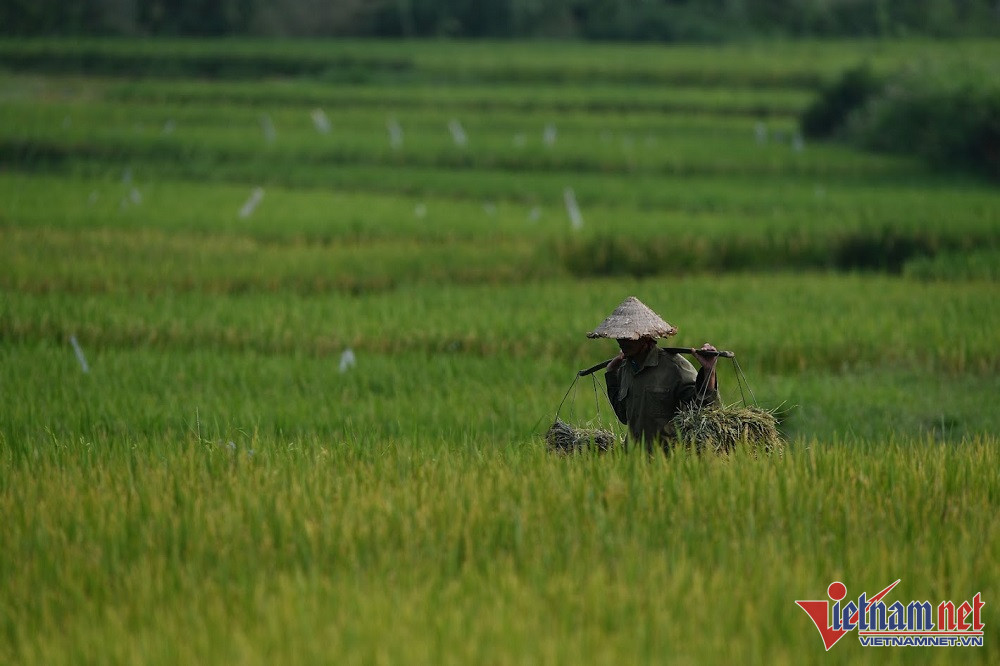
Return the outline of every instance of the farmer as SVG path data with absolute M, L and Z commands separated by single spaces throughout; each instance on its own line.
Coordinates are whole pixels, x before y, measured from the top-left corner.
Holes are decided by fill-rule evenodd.
M 673 336 L 677 330 L 636 298 L 629 297 L 596 329 L 588 334 L 588 338 L 614 338 L 622 351 L 607 366 L 606 378 L 608 397 L 618 419 L 629 427 L 629 440 L 643 443 L 648 452 L 658 445 L 668 452 L 674 434 L 671 420 L 679 410 L 693 404 L 699 408 L 719 402 L 719 398 L 715 368 L 717 357 L 695 355 L 702 368 L 698 371 L 682 356 L 657 347 L 655 339 Z M 707 343 L 702 346 L 703 350 L 715 351 L 715 347 Z

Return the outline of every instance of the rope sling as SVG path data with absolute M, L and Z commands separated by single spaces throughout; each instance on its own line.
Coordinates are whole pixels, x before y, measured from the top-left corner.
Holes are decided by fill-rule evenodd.
M 694 441 L 699 447 L 708 446 L 719 452 L 732 449 L 739 440 L 755 443 L 768 452 L 783 447 L 773 413 L 761 408 L 735 355 L 731 352 L 718 352 L 714 354 L 731 360 L 743 407 L 730 406 L 700 408 L 708 394 L 708 381 L 702 385 L 693 406 L 680 411 L 674 421 L 682 440 Z M 577 373 L 557 408 L 552 426 L 545 437 L 550 450 L 566 453 L 595 447 L 604 452 L 624 440 L 621 425 L 616 418 L 611 420 L 613 430 L 605 429 L 600 405 L 602 392 L 607 393 L 606 385 L 595 377 L 596 371 L 607 365 L 607 361 Z M 576 428 L 559 419 L 567 399 L 574 408 L 576 404 L 579 378 L 590 374 L 595 398 L 597 428 Z M 694 353 L 694 349 L 680 348 L 666 348 L 675 353 Z M 753 404 L 746 402 L 748 393 Z

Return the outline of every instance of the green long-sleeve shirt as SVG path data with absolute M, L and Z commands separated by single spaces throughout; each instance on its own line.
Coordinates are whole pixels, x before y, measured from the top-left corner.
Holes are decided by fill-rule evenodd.
M 667 445 L 674 435 L 670 421 L 682 407 L 697 402 L 699 407 L 719 402 L 718 390 L 705 388 L 709 375 L 704 369 L 696 371 L 693 365 L 681 355 L 653 347 L 645 357 L 637 361 L 626 360 L 614 370 L 605 373 L 609 399 L 618 419 L 628 425 L 630 441 L 643 442 L 651 452 L 656 441 Z

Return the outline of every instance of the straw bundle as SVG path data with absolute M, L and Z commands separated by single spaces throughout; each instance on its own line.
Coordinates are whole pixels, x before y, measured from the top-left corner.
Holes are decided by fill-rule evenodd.
M 605 452 L 614 447 L 617 442 L 617 437 L 610 431 L 602 429 L 588 429 L 576 428 L 557 418 L 546 434 L 545 438 L 549 451 L 560 453 L 571 453 L 591 449 L 596 449 L 601 452 Z
M 700 409 L 690 407 L 679 411 L 672 421 L 676 438 L 680 442 L 693 447 L 699 452 L 710 450 L 719 454 L 729 453 L 741 445 L 748 445 L 753 453 L 782 453 L 784 442 L 778 430 L 774 412 L 757 407 L 713 406 Z

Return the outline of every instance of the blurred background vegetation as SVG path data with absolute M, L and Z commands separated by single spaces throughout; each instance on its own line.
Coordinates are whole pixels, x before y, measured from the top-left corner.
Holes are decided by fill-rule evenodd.
M 642 41 L 720 41 L 749 37 L 950 36 L 995 36 L 1000 34 L 1000 2 L 989 0 L 496 0 L 342 0 L 331 2 L 322 0 L 6 0 L 0 4 L 0 35 L 42 35 L 285 36 L 560 38 Z

